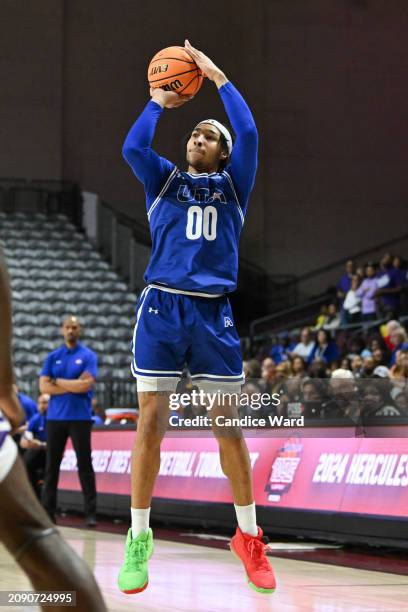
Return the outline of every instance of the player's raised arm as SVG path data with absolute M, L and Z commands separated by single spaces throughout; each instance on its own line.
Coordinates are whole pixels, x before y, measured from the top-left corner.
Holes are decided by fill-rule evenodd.
M 258 134 L 253 116 L 247 104 L 241 95 L 228 79 L 221 69 L 216 66 L 213 61 L 200 51 L 196 50 L 186 39 L 185 46 L 197 64 L 206 76 L 217 86 L 227 114 L 236 136 L 229 167 L 242 209 L 246 208 L 249 195 L 253 187 L 257 168 Z
M 147 194 L 155 196 L 159 193 L 164 183 L 175 166 L 171 162 L 157 154 L 151 147 L 158 121 L 164 108 L 177 108 L 189 100 L 191 96 L 181 96 L 171 91 L 166 92 L 159 88 L 150 90 L 151 98 L 141 114 L 131 128 L 125 140 L 122 151 L 124 157 L 137 177 L 144 185 Z
M 11 358 L 11 335 L 12 331 L 11 314 L 11 303 L 8 276 L 2 251 L 0 253 L 0 408 L 11 424 L 13 428 L 18 427 L 24 419 L 24 414 L 13 388 L 13 372 Z

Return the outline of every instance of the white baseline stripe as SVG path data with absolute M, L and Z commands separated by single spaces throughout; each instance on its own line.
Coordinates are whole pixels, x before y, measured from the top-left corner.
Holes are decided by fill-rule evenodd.
M 243 226 L 245 221 L 242 209 L 240 205 L 239 200 L 234 187 L 233 182 L 229 174 L 225 171 L 222 174 L 227 178 L 234 194 L 238 208 L 242 223 Z
M 179 170 L 176 166 L 170 174 L 164 186 L 159 194 L 152 204 L 150 208 L 147 213 L 148 218 L 150 221 L 150 217 L 155 208 L 156 207 L 163 196 L 169 185 L 178 171 Z

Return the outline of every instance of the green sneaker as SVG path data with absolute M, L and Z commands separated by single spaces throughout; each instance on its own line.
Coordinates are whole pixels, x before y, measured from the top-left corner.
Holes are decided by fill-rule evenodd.
M 132 537 L 132 531 L 130 527 L 127 536 L 125 552 L 125 559 L 118 576 L 118 585 L 120 590 L 127 594 L 132 594 L 142 592 L 148 585 L 148 570 L 147 563 L 153 552 L 153 534 L 150 528 L 147 533 L 143 531 L 135 538 Z

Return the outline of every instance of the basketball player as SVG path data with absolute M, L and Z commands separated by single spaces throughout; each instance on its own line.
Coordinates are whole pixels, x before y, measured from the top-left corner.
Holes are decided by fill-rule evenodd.
M 13 378 L 11 358 L 11 313 L 9 289 L 7 275 L 2 253 L 0 252 L 0 440 L 0 539 L 29 578 L 35 590 L 40 591 L 54 590 L 67 591 L 76 591 L 76 610 L 98 612 L 106 610 L 100 591 L 88 567 L 65 542 L 46 514 L 29 483 L 22 461 L 18 456 L 16 444 L 8 433 L 18 427 L 24 418 L 24 414 L 13 388 Z M 44 608 L 44 610 L 61 610 L 61 605 L 54 604 Z
M 257 131 L 251 112 L 240 94 L 219 68 L 207 57 L 186 41 L 185 46 L 201 70 L 216 86 L 236 135 L 235 145 L 228 129 L 213 118 L 202 120 L 194 128 L 186 145 L 187 171 L 183 171 L 150 149 L 156 126 L 164 108 L 178 108 L 190 98 L 158 89 L 151 90 L 151 99 L 129 132 L 123 147 L 124 157 L 145 187 L 148 217 L 153 242 L 151 258 L 145 276 L 147 284 L 139 299 L 133 341 L 133 373 L 137 380 L 140 413 L 132 459 L 132 525 L 128 532 L 124 562 L 118 578 L 119 588 L 126 593 L 136 593 L 144 590 L 148 583 L 147 562 L 153 551 L 152 531 L 149 526 L 151 496 L 160 465 L 160 446 L 169 418 L 168 394 L 174 392 L 186 361 L 194 382 L 207 392 L 239 393 L 244 379 L 240 344 L 227 294 L 237 288 L 238 244 L 257 167 Z M 250 586 L 259 592 L 270 593 L 276 588 L 272 569 L 266 557 L 262 531 L 257 525 L 248 450 L 240 430 L 229 434 L 214 430 L 219 444 L 221 466 L 231 485 L 238 524 L 235 534 L 231 541 L 231 549 L 243 562 Z M 212 417 L 219 413 L 237 416 L 236 406 L 218 407 L 212 410 Z

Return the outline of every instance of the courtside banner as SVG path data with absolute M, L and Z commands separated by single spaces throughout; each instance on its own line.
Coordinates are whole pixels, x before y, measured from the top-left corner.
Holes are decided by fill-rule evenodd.
M 263 506 L 310 510 L 345 512 L 395 517 L 408 518 L 408 440 L 404 438 L 303 438 L 299 436 L 276 438 L 254 437 L 246 437 L 251 459 L 256 503 Z M 232 502 L 229 484 L 220 467 L 217 442 L 210 438 L 183 438 L 179 436 L 165 438 L 162 444 L 160 472 L 153 495 L 158 498 L 210 502 Z M 134 431 L 93 431 L 92 436 L 92 453 L 98 492 L 130 495 L 130 466 L 131 450 L 135 435 Z M 68 443 L 62 463 L 59 487 L 66 490 L 80 491 L 75 454 Z M 320 427 L 315 435 L 323 435 Z

